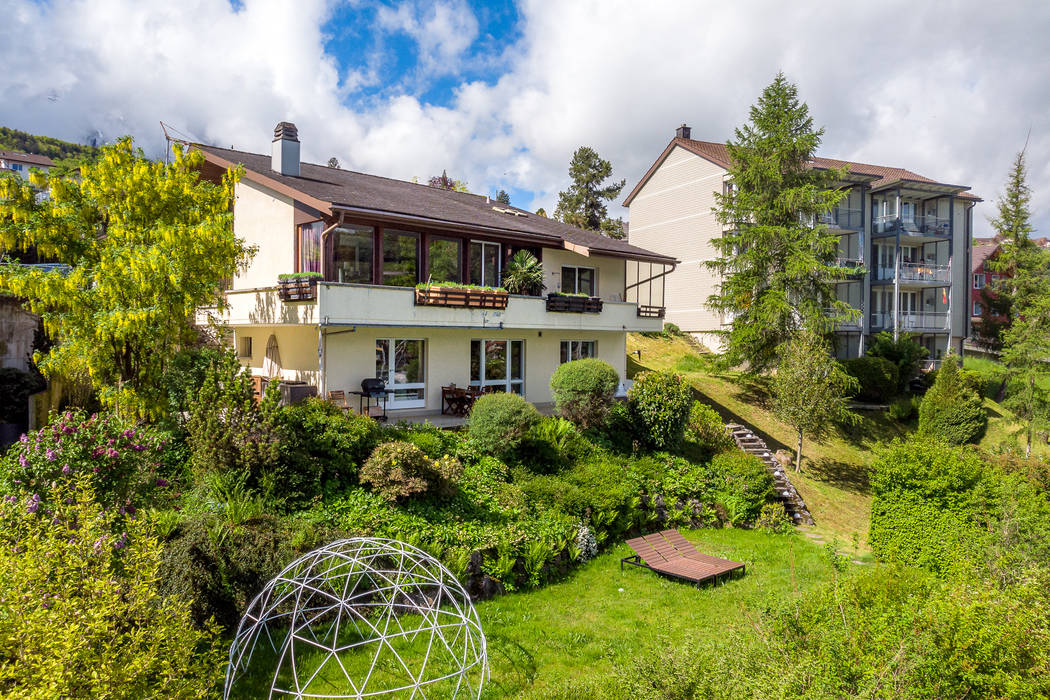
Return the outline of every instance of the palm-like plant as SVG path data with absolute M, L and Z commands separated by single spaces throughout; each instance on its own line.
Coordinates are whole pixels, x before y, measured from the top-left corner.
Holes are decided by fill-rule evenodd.
M 521 294 L 537 296 L 541 294 L 545 287 L 543 280 L 543 267 L 539 260 L 530 252 L 526 250 L 520 250 L 511 257 L 503 276 L 502 280 L 504 289 L 513 294 Z

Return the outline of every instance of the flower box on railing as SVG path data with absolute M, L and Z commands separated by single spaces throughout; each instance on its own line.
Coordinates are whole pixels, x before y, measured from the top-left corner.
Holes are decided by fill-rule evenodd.
M 637 310 L 637 316 L 643 318 L 659 318 L 661 319 L 665 317 L 665 307 L 661 306 L 643 305 L 638 305 Z
M 550 312 L 595 313 L 600 313 L 603 309 L 603 302 L 601 298 L 578 295 L 573 295 L 557 293 L 551 293 L 547 295 L 546 310 Z
M 432 285 L 415 288 L 415 305 L 422 305 L 492 309 L 505 309 L 508 303 L 509 296 L 505 290 L 486 288 L 456 287 L 439 286 Z
M 313 274 L 303 274 L 301 275 L 280 275 L 278 282 L 278 294 L 281 301 L 286 302 L 314 301 L 317 297 L 317 283 L 321 275 Z

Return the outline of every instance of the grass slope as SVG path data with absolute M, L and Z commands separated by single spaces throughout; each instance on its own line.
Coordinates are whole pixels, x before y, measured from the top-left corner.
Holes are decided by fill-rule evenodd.
M 879 411 L 862 411 L 860 424 L 845 430 L 838 430 L 825 442 L 805 441 L 804 446 L 803 474 L 791 474 L 791 478 L 815 518 L 815 533 L 846 543 L 858 538 L 861 549 L 865 549 L 870 509 L 868 478 L 872 447 L 881 442 L 905 434 L 908 429 Z M 770 409 L 766 382 L 760 379 L 745 379 L 737 372 L 717 372 L 709 360 L 686 338 L 648 337 L 632 333 L 628 338 L 629 374 L 646 369 L 670 369 L 683 374 L 693 386 L 698 399 L 713 406 L 725 420 L 743 423 L 753 428 L 773 450 L 784 449 L 794 452 L 795 437 L 792 429 L 774 417 Z

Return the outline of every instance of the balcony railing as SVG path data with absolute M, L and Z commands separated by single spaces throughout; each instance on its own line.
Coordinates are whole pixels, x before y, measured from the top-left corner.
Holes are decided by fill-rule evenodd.
M 950 283 L 951 279 L 951 270 L 949 265 L 942 265 L 918 263 L 902 263 L 900 273 L 900 280 L 905 281 L 932 282 L 943 282 Z
M 861 209 L 848 208 L 844 207 L 836 207 L 818 216 L 818 222 L 830 227 L 845 230 L 853 230 L 858 231 L 863 229 L 863 213 Z
M 882 235 L 895 234 L 898 230 L 904 235 L 938 237 L 949 237 L 951 233 L 951 223 L 949 219 L 935 216 L 911 216 L 899 217 L 895 215 L 884 215 L 873 218 L 872 235 Z
M 898 313 L 899 329 L 909 331 L 946 331 L 948 327 L 949 316 L 947 312 L 909 312 Z M 873 313 L 870 320 L 872 329 L 892 329 L 894 325 L 894 313 Z
M 855 319 L 851 319 L 842 312 L 834 308 L 826 307 L 823 311 L 835 325 L 836 329 L 859 329 L 862 324 L 862 315 L 858 313 Z

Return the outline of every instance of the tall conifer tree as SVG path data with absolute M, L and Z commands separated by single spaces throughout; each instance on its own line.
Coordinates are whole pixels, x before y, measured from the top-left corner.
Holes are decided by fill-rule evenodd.
M 824 131 L 814 129 L 807 105 L 798 99 L 797 88 L 780 72 L 751 109 L 748 123 L 735 130 L 735 138 L 726 144 L 732 161 L 729 172 L 733 186 L 717 196 L 715 213 L 727 232 L 712 241 L 719 256 L 706 265 L 723 277 L 719 291 L 708 298 L 708 307 L 733 319 L 724 335 L 726 351 L 724 361 L 731 366 L 747 364 L 751 371 L 762 371 L 776 362 L 777 347 L 803 326 L 829 332 L 833 326 L 832 316 L 855 319 L 860 313 L 836 299 L 833 281 L 856 272 L 835 266 L 839 237 L 817 221 L 847 194 L 834 187 L 843 175 L 840 171 L 811 168 L 810 164 Z

